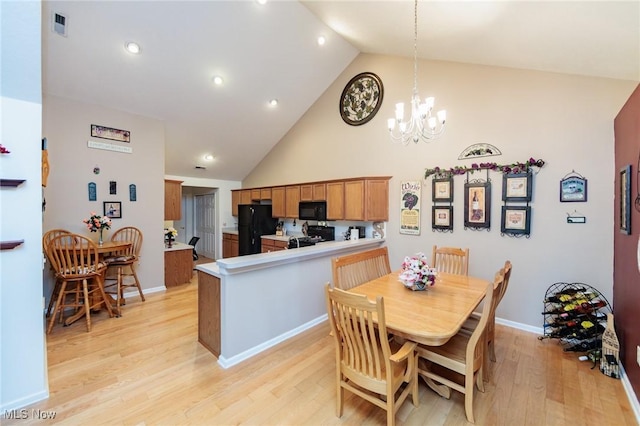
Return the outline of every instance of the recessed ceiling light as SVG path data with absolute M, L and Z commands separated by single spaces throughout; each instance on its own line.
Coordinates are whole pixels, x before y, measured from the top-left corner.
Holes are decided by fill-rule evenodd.
M 204 159 L 208 161 L 212 161 L 214 158 L 214 156 L 210 154 L 208 154 L 204 156 Z
M 267 3 L 267 0 L 256 0 L 257 3 L 261 5 L 263 5 Z
M 269 105 L 273 107 L 277 106 L 278 105 L 278 101 L 277 99 L 273 99 L 269 101 Z
M 214 84 L 218 85 L 222 85 L 223 81 L 223 78 L 219 76 L 214 76 L 213 79 Z
M 134 42 L 129 42 L 125 43 L 125 49 L 129 52 L 133 54 L 138 54 L 141 52 L 141 48 L 140 45 Z
M 326 43 L 326 38 L 324 36 L 320 36 L 317 38 L 317 42 L 320 47 Z

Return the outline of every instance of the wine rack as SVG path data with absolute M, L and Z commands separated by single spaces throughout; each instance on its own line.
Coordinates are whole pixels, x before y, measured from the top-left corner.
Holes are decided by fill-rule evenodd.
M 539 338 L 558 338 L 565 352 L 585 352 L 590 354 L 595 366 L 595 361 L 600 358 L 599 354 L 602 348 L 602 335 L 607 325 L 607 314 L 612 312 L 610 305 L 602 293 L 593 287 L 583 283 L 570 283 L 558 282 L 548 288 L 545 295 L 542 314 L 544 318 L 543 323 L 544 334 Z

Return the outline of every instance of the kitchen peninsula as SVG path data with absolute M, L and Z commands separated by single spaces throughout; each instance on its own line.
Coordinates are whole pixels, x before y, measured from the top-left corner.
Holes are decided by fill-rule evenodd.
M 198 265 L 198 329 L 199 341 L 217 357 L 220 366 L 227 368 L 245 360 L 327 319 L 324 291 L 324 285 L 332 280 L 331 259 L 346 254 L 376 248 L 384 243 L 384 239 L 365 238 L 353 241 L 331 241 L 292 250 L 284 250 L 238 257 L 220 259 L 216 262 Z
M 173 243 L 171 247 L 165 247 L 165 263 L 165 287 L 174 287 L 183 284 L 188 283 L 191 279 L 193 275 L 193 246 L 182 243 Z

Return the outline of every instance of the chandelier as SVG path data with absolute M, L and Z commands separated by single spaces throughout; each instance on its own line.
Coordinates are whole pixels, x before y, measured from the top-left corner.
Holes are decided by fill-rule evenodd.
M 411 140 L 416 143 L 421 139 L 427 141 L 438 138 L 444 131 L 446 118 L 446 111 L 442 110 L 438 111 L 435 117 L 431 114 L 434 106 L 435 97 L 427 97 L 423 103 L 421 103 L 417 87 L 417 71 L 418 67 L 417 52 L 417 8 L 418 0 L 415 0 L 414 15 L 414 81 L 413 92 L 411 100 L 411 117 L 406 121 L 404 121 L 404 103 L 400 103 L 396 104 L 395 113 L 395 118 L 388 119 L 388 128 L 392 142 L 399 142 L 406 146 Z

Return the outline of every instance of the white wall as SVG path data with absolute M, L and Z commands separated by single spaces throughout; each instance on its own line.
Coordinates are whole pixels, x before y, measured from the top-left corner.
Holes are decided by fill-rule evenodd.
M 164 289 L 164 243 L 163 239 L 164 203 L 164 127 L 162 122 L 148 118 L 47 95 L 44 99 L 43 135 L 48 138 L 50 169 L 49 182 L 44 192 L 47 202 L 44 217 L 44 229 L 64 228 L 76 233 L 86 235 L 97 241 L 98 234 L 89 232 L 81 220 L 88 218 L 91 211 L 103 215 L 103 201 L 122 201 L 122 219 L 112 219 L 112 228 L 104 233 L 104 238 L 109 240 L 116 229 L 126 226 L 135 226 L 142 231 L 144 238 L 137 271 L 144 292 Z M 131 143 L 124 143 L 90 137 L 90 124 L 94 124 L 131 131 Z M 108 143 L 133 149 L 131 154 L 90 148 L 86 145 L 88 140 Z M 97 201 L 88 201 L 88 182 L 95 182 L 97 186 Z M 136 184 L 137 201 L 133 202 L 129 199 L 129 184 Z M 116 181 L 117 194 L 109 195 L 109 181 Z M 100 173 L 94 175 L 94 167 L 99 167 Z
M 18 188 L 0 188 L 0 241 L 25 240 L 23 244 L 12 250 L 0 251 L 0 411 L 14 409 L 48 397 L 45 342 L 42 314 L 42 252 L 41 248 L 42 228 L 41 199 L 41 122 L 42 112 L 40 66 L 40 2 L 0 2 L 1 59 L 0 116 L 0 142 L 12 152 L 0 155 L 0 176 L 4 179 L 26 179 Z
M 413 62 L 407 59 L 363 54 L 358 57 L 242 183 L 247 187 L 360 176 L 393 176 L 390 182 L 390 218 L 386 228 L 391 264 L 398 267 L 404 256 L 419 251 L 430 253 L 433 244 L 471 248 L 470 272 L 489 280 L 508 258 L 514 263 L 510 288 L 498 309 L 497 316 L 533 327 L 542 327 L 542 302 L 547 288 L 557 281 L 584 282 L 601 290 L 612 302 L 613 216 L 613 119 L 638 82 L 634 82 L 463 64 L 424 61 L 419 64 L 418 86 L 421 96 L 436 96 L 436 109 L 448 109 L 448 129 L 440 140 L 403 147 L 389 142 L 386 120 L 393 116 L 394 103 L 410 101 L 413 82 Z M 444 168 L 488 161 L 502 164 L 528 160 L 531 156 L 548 162 L 534 178 L 531 239 L 516 239 L 500 235 L 501 195 L 502 175 L 492 172 L 491 232 L 463 230 L 463 176 L 454 177 L 454 231 L 451 235 L 431 232 L 431 179 L 424 180 L 424 169 L 439 166 Z M 374 119 L 362 126 L 349 126 L 342 121 L 338 111 L 339 99 L 345 84 L 355 75 L 365 71 L 375 72 L 382 80 L 385 91 L 382 107 Z M 400 181 L 422 179 L 421 236 L 399 235 Z M 588 203 L 559 203 L 559 181 L 573 169 L 588 178 Z M 502 150 L 502 156 L 459 161 L 458 156 L 465 148 L 476 143 L 490 143 Z M 565 217 L 576 210 L 588 218 L 585 225 L 568 225 Z

